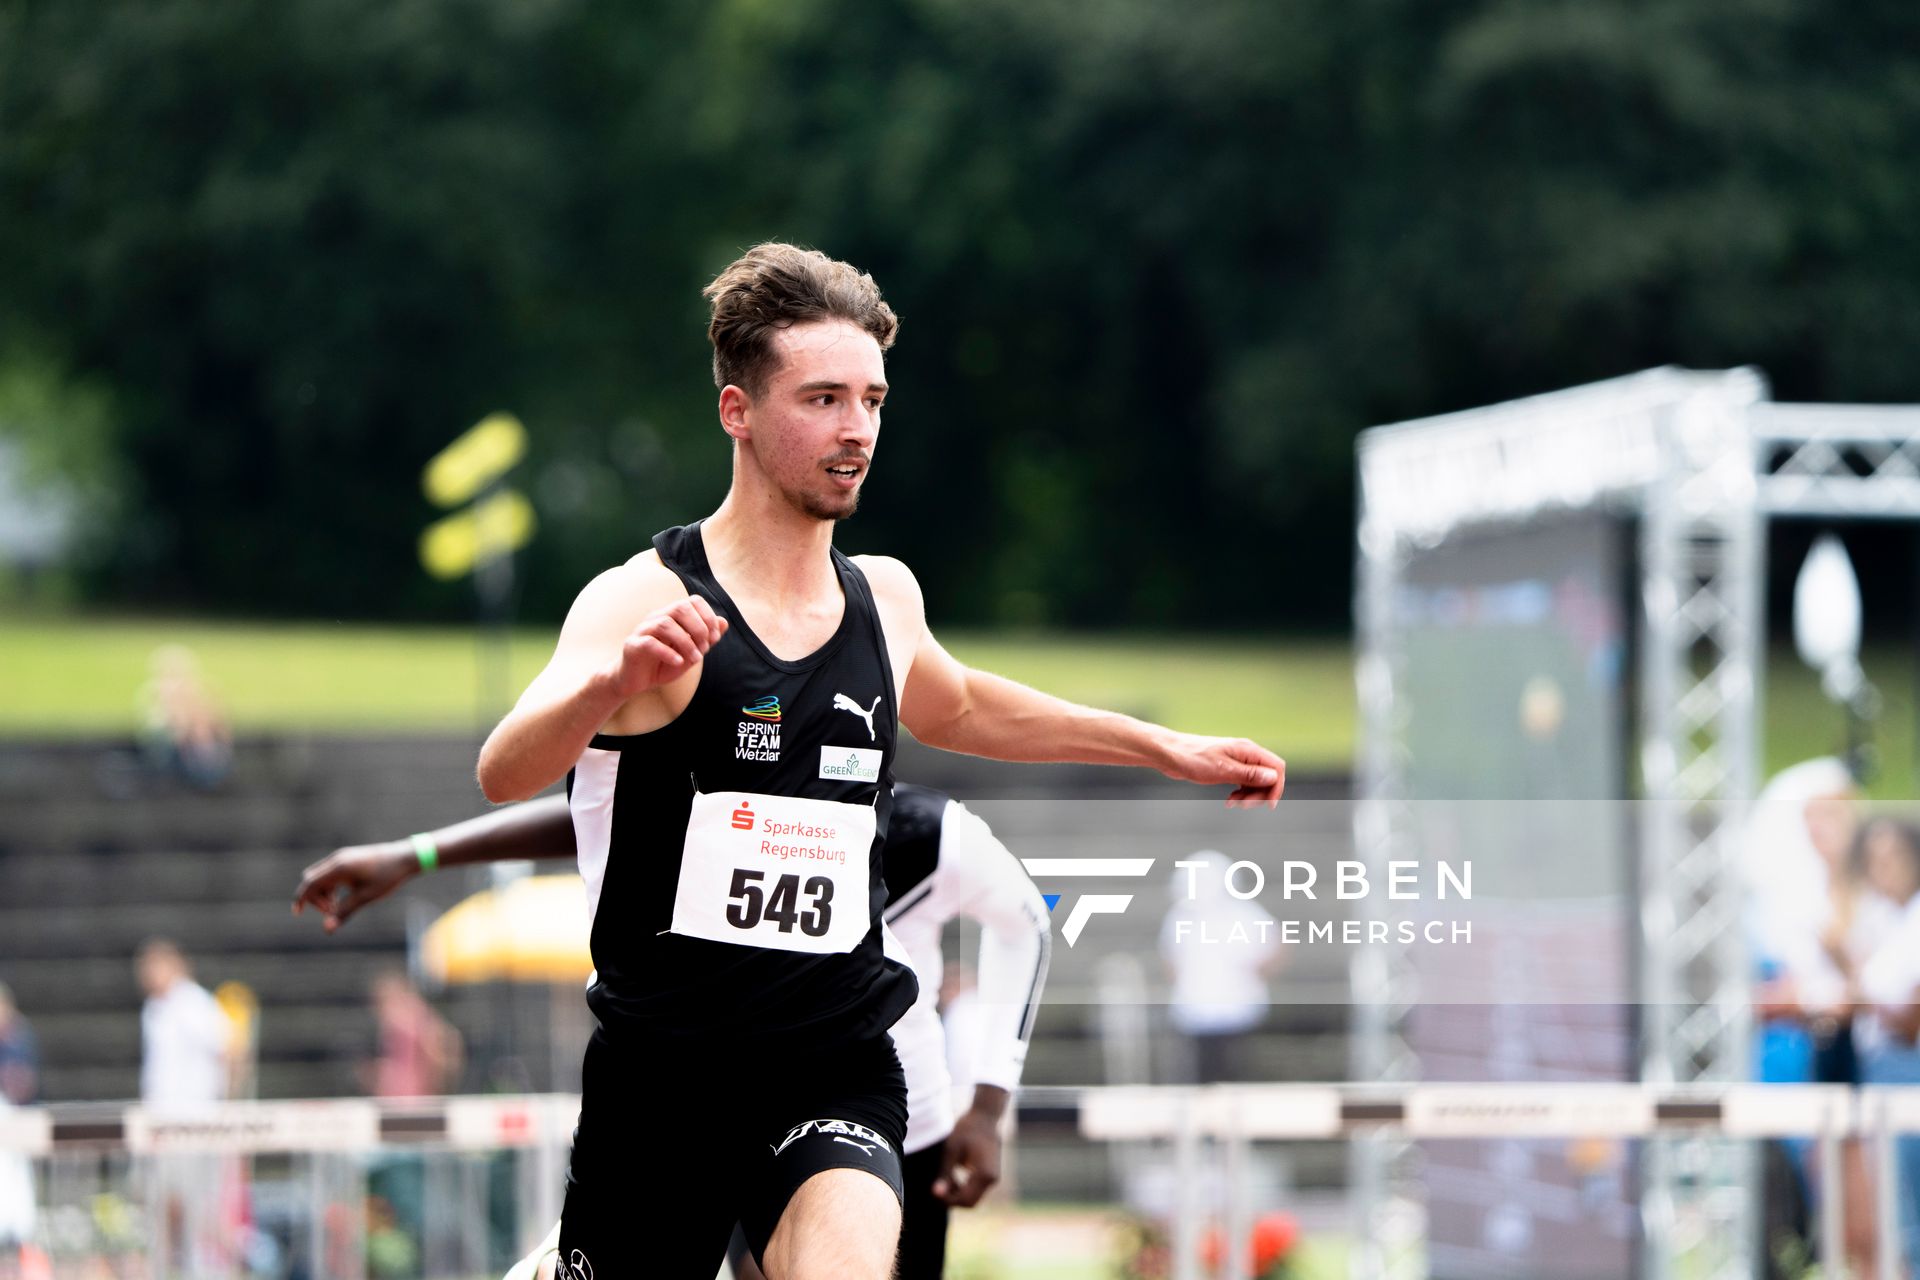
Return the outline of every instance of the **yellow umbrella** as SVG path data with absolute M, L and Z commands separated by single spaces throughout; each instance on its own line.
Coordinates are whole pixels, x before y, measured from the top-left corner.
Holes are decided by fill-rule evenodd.
M 578 875 L 531 876 L 469 897 L 448 910 L 426 930 L 420 946 L 425 973 L 443 983 L 477 983 L 501 980 L 582 984 L 592 970 L 589 948 L 590 924 L 584 887 Z

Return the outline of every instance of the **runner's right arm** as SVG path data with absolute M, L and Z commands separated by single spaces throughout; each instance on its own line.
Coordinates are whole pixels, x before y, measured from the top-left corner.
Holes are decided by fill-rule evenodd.
M 448 866 L 516 859 L 575 858 L 575 837 L 566 796 L 556 795 L 514 805 L 429 832 L 437 851 L 439 864 Z M 384 897 L 422 871 L 413 841 L 405 839 L 337 849 L 307 868 L 296 891 L 292 910 L 297 915 L 309 906 L 320 912 L 326 932 L 334 932 L 361 908 Z
M 701 597 L 687 595 L 678 578 L 649 554 L 595 577 L 574 601 L 551 660 L 483 745 L 476 774 L 482 791 L 494 804 L 530 798 L 567 774 L 601 728 L 619 716 L 622 732 L 648 732 L 671 721 L 665 687 L 694 677 L 705 653 L 726 633 L 727 625 Z

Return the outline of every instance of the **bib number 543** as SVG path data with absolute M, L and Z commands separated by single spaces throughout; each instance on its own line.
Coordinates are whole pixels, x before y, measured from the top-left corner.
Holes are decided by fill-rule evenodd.
M 802 884 L 797 874 L 783 874 L 774 881 L 770 893 L 762 889 L 765 872 L 749 869 L 736 869 L 733 874 L 726 917 L 729 924 L 743 930 L 751 930 L 764 919 L 775 924 L 781 933 L 791 933 L 796 926 L 809 937 L 822 937 L 830 926 L 834 883 L 829 876 L 812 876 Z M 803 892 L 810 900 L 803 906 L 798 900 Z

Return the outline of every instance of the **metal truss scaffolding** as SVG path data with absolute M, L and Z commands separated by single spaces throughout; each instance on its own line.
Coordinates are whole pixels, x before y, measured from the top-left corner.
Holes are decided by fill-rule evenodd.
M 1608 510 L 1640 519 L 1639 774 L 1641 1078 L 1652 1085 L 1732 1083 L 1747 1075 L 1751 998 L 1738 861 L 1743 824 L 1756 789 L 1763 671 L 1765 528 L 1768 517 L 1920 518 L 1920 408 L 1770 404 L 1762 377 L 1751 369 L 1706 373 L 1664 368 L 1575 389 L 1364 432 L 1358 443 L 1360 482 L 1356 608 L 1361 729 L 1355 833 L 1357 854 L 1376 878 L 1407 840 L 1405 630 L 1395 605 L 1410 559 L 1466 531 L 1520 527 L 1555 514 Z M 1754 1275 L 1753 1169 L 1738 1145 L 1667 1136 L 1647 1143 L 1643 1171 L 1646 1280 L 1663 1280 L 1685 1256 L 1692 1274 Z M 1415 998 L 1405 951 L 1364 947 L 1353 962 L 1357 1081 L 1407 1081 L 1418 1069 L 1400 1031 Z M 1355 1196 L 1366 1221 L 1360 1240 L 1380 1241 L 1373 1217 L 1385 1204 L 1396 1148 L 1363 1140 L 1355 1145 Z M 1355 1274 L 1378 1278 L 1398 1271 L 1390 1251 L 1372 1242 L 1355 1248 Z

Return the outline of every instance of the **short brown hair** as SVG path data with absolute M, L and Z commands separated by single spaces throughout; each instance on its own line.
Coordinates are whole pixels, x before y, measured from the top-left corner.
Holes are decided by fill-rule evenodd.
M 708 336 L 714 348 L 713 367 L 716 386 L 738 385 L 752 395 L 760 395 L 774 364 L 772 333 L 800 323 L 826 319 L 846 320 L 870 334 L 884 352 L 894 343 L 899 322 L 870 275 L 818 251 L 778 242 L 765 242 L 750 249 L 721 272 L 703 292 L 713 306 Z

